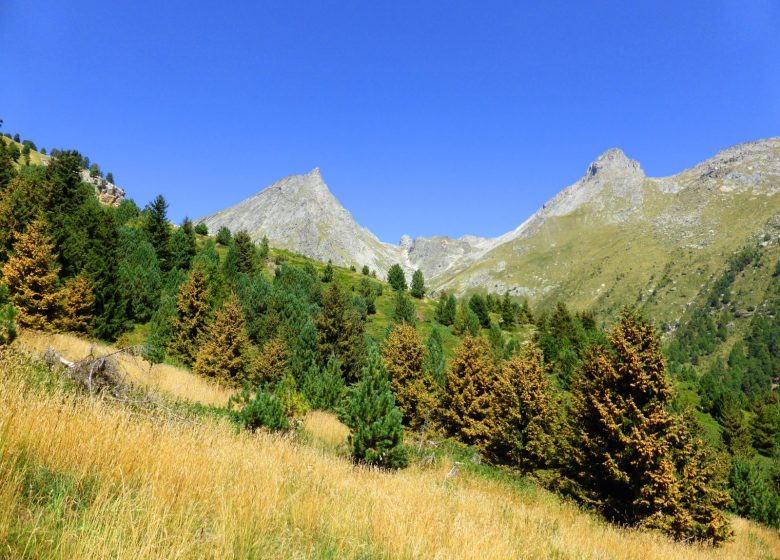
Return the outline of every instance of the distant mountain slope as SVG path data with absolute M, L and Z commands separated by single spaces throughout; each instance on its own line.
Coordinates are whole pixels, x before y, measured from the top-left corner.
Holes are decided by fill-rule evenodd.
M 674 322 L 683 314 L 688 304 L 722 269 L 731 254 L 748 241 L 773 229 L 773 219 L 780 211 L 780 137 L 735 146 L 675 176 L 660 178 L 647 177 L 638 163 L 616 148 L 606 151 L 587 167 L 584 177 L 555 196 L 514 230 L 494 239 L 467 236 L 457 239 L 438 237 L 411 239 L 404 235 L 399 245 L 385 244 L 356 222 L 327 189 L 318 169 L 307 174 L 287 177 L 235 206 L 201 219 L 212 231 L 224 225 L 234 231 L 245 228 L 257 241 L 266 234 L 273 244 L 324 261 L 330 258 L 340 265 L 368 265 L 382 275 L 389 265 L 399 261 L 408 271 L 422 268 L 430 287 L 464 293 L 478 289 L 530 297 L 542 305 L 561 299 L 578 307 L 610 312 L 625 304 L 640 303 L 651 308 L 659 320 Z
M 646 177 L 637 163 L 618 150 L 609 150 L 594 162 L 580 181 L 565 189 L 517 229 L 495 240 L 485 253 L 437 281 L 437 287 L 462 292 L 480 288 L 529 296 L 541 303 L 562 299 L 578 307 L 610 312 L 625 304 L 640 304 L 650 308 L 659 321 L 677 321 L 691 301 L 723 269 L 729 257 L 743 245 L 766 234 L 777 240 L 777 218 L 780 208 L 780 138 L 735 146 L 676 176 L 655 179 Z

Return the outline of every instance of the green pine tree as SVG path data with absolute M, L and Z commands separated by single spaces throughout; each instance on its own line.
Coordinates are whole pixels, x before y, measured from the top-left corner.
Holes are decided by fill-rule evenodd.
M 414 298 L 421 299 L 425 296 L 426 291 L 423 274 L 421 270 L 417 269 L 414 273 L 412 277 L 412 281 L 411 286 L 410 293 Z

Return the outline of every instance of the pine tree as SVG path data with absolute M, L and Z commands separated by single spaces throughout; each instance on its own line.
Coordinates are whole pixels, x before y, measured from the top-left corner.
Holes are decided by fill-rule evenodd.
M 270 252 L 269 240 L 265 235 L 261 240 L 259 251 L 259 257 L 262 261 L 266 261 L 268 259 Z
M 282 339 L 278 337 L 276 337 L 266 342 L 256 360 L 251 378 L 252 383 L 256 385 L 261 384 L 276 384 L 286 375 L 290 372 L 290 360 L 288 351 Z
M 233 243 L 229 250 L 229 256 L 232 250 L 235 255 L 235 264 L 237 272 L 251 274 L 257 270 L 257 250 L 248 233 L 242 230 L 236 233 L 233 239 Z
M 480 294 L 473 294 L 469 300 L 469 307 L 476 315 L 479 320 L 481 328 L 489 328 L 491 323 L 490 318 L 489 309 L 486 298 Z
M 333 282 L 322 298 L 321 312 L 316 321 L 316 328 L 318 335 L 318 347 L 321 363 L 329 358 L 334 353 L 342 365 L 345 380 L 349 383 L 356 381 L 365 363 L 366 353 L 366 343 L 364 333 L 364 323 L 354 309 L 337 283 Z
M 233 386 L 241 384 L 246 377 L 248 366 L 245 354 L 247 349 L 248 341 L 245 330 L 244 318 L 235 296 L 233 294 L 215 314 L 213 321 L 206 326 L 199 338 L 197 352 L 193 367 L 193 373 L 215 379 L 225 384 Z
M 168 347 L 169 353 L 187 365 L 192 365 L 196 358 L 198 341 L 208 322 L 210 308 L 209 303 L 209 289 L 205 272 L 199 265 L 192 269 L 187 279 L 180 287 L 176 302 L 177 314 L 173 324 L 171 340 Z
M 311 365 L 308 371 L 304 374 L 301 386 L 303 393 L 314 409 L 325 410 L 335 410 L 342 400 L 345 387 L 340 365 L 335 355 L 331 355 L 325 367 L 321 370 L 315 364 Z
M 216 242 L 221 245 L 226 247 L 230 245 L 232 241 L 232 235 L 230 230 L 225 226 L 221 226 L 216 235 Z
M 414 298 L 421 299 L 424 297 L 426 291 L 425 286 L 423 274 L 421 270 L 417 269 L 414 273 L 412 277 L 412 281 L 411 286 L 410 293 Z
M 402 413 L 396 406 L 394 397 L 379 352 L 373 346 L 369 351 L 367 364 L 363 369 L 360 382 L 350 389 L 349 397 L 342 418 L 350 429 L 349 443 L 353 459 L 359 463 L 387 468 L 403 468 L 407 463 L 407 457 L 402 445 L 403 434 Z
M 445 385 L 446 371 L 445 360 L 441 337 L 438 329 L 433 328 L 426 344 L 427 351 L 424 363 L 424 368 L 436 383 L 441 387 Z
M 462 335 L 467 334 L 473 337 L 477 337 L 480 330 L 480 326 L 479 319 L 474 311 L 470 307 L 466 299 L 464 298 L 459 302 L 453 325 L 453 330 L 456 335 Z
M 515 464 L 526 470 L 552 467 L 557 465 L 556 459 L 565 438 L 562 408 L 555 398 L 552 387 L 544 373 L 543 354 L 533 343 L 526 343 L 519 354 L 501 364 L 493 393 L 496 400 L 490 419 L 492 438 L 488 447 L 488 456 L 493 462 Z
M 21 327 L 42 330 L 51 330 L 57 317 L 59 300 L 58 285 L 58 277 L 59 267 L 53 254 L 54 246 L 44 231 L 45 223 L 39 220 L 30 224 L 26 232 L 18 235 L 11 255 L 2 269 L 4 281 L 8 288 L 17 313 L 17 322 Z
M 628 524 L 659 529 L 677 538 L 707 539 L 717 543 L 729 535 L 725 520 L 717 508 L 720 498 L 713 466 L 706 458 L 706 444 L 691 434 L 687 426 L 668 412 L 672 396 L 658 339 L 651 325 L 638 319 L 625 311 L 609 336 L 610 349 L 598 345 L 589 351 L 582 371 L 573 388 L 573 419 L 577 432 L 571 465 L 582 492 L 581 497 L 600 508 L 609 518 Z
M 505 330 L 511 330 L 514 328 L 516 321 L 516 314 L 508 291 L 506 291 L 500 303 L 501 327 Z
M 396 399 L 397 405 L 403 414 L 405 425 L 414 430 L 420 429 L 428 420 L 432 419 L 437 407 L 436 384 L 424 367 L 426 352 L 415 328 L 406 324 L 400 324 L 395 326 L 386 339 L 382 353 Z
M 400 324 L 415 325 L 416 321 L 416 311 L 414 305 L 408 296 L 405 291 L 396 291 L 394 299 L 393 321 Z
M 334 274 L 334 270 L 332 265 L 332 261 L 329 259 L 323 271 L 322 278 L 322 282 L 327 283 L 332 282 Z
M 368 265 L 364 265 L 361 271 L 362 275 L 367 276 L 371 273 L 370 272 Z
M 407 285 L 405 275 L 402 269 L 399 264 L 393 264 L 388 271 L 388 281 L 392 288 L 397 291 L 404 291 L 407 289 Z
M 171 236 L 170 227 L 167 218 L 167 213 L 168 205 L 163 196 L 159 195 L 145 208 L 146 220 L 144 226 L 145 231 L 157 255 L 160 265 L 163 270 L 168 270 L 172 269 L 170 240 Z
M 358 289 L 366 304 L 366 309 L 367 315 L 372 315 L 376 314 L 376 303 L 377 291 L 373 283 L 367 278 L 361 278 Z
M 84 276 L 78 276 L 70 279 L 65 283 L 59 294 L 60 302 L 60 307 L 55 323 L 56 330 L 78 333 L 86 333 L 91 317 L 91 313 L 95 298 L 89 281 Z
M 442 408 L 442 418 L 449 433 L 469 445 L 473 445 L 482 452 L 487 448 L 493 436 L 490 422 L 495 396 L 492 392 L 495 386 L 495 366 L 489 346 L 483 338 L 467 335 L 456 349 L 449 366 Z

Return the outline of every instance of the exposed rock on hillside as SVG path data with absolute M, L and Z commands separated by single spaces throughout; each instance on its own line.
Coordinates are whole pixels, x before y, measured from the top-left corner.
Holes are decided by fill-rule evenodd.
M 82 181 L 90 184 L 94 187 L 97 198 L 103 205 L 118 207 L 125 198 L 125 192 L 114 184 L 107 181 L 99 176 L 93 176 L 86 170 L 82 170 L 81 175 Z

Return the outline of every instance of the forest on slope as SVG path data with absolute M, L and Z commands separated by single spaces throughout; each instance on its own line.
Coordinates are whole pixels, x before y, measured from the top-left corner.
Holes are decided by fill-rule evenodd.
M 356 463 L 399 469 L 409 462 L 413 438 L 445 436 L 475 449 L 485 461 L 531 477 L 618 523 L 660 530 L 678 539 L 719 543 L 730 538 L 727 510 L 776 527 L 780 522 L 779 475 L 777 451 L 780 417 L 777 394 L 780 324 L 777 287 L 777 236 L 768 233 L 733 256 L 708 296 L 691 304 L 685 323 L 662 339 L 650 321 L 631 309 L 605 318 L 560 303 L 546 312 L 534 312 L 528 301 L 477 293 L 467 298 L 444 293 L 431 302 L 421 273 L 408 280 L 398 266 L 388 270 L 388 284 L 375 278 L 375 271 L 342 269 L 251 242 L 245 232 L 208 232 L 186 220 L 176 228 L 168 222 L 166 200 L 160 195 L 142 210 L 130 199 L 115 208 L 102 206 L 79 174 L 89 162 L 75 151 L 61 151 L 44 166 L 24 157 L 16 143 L 4 139 L 0 159 L 0 259 L 2 263 L 3 339 L 10 343 L 17 329 L 72 332 L 125 346 L 138 343 L 149 362 L 176 364 L 236 392 L 224 413 L 245 430 L 291 430 L 310 408 L 335 411 L 350 430 L 349 448 Z

